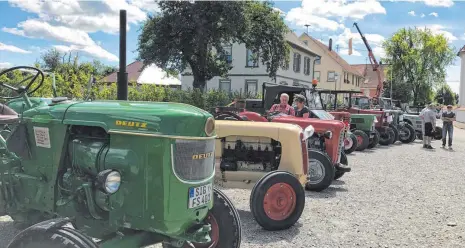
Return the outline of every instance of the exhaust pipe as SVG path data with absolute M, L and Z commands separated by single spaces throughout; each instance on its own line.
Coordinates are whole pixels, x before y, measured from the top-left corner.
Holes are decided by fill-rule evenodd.
M 127 18 L 127 14 L 126 10 L 120 10 L 120 31 L 119 60 L 119 70 L 117 74 L 117 100 L 128 100 L 128 74 L 126 71 L 126 30 Z

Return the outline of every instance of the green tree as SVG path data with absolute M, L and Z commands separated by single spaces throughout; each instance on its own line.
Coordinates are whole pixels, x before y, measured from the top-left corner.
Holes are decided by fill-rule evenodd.
M 454 105 L 458 102 L 456 102 L 457 98 L 456 95 L 447 84 L 444 84 L 442 85 L 436 89 L 435 96 L 435 101 L 440 104 L 449 105 Z
M 446 67 L 452 63 L 455 57 L 454 48 L 449 46 L 448 41 L 442 34 L 438 35 L 434 35 L 429 29 L 403 28 L 398 31 L 390 38 L 383 43 L 383 47 L 386 52 L 386 57 L 384 60 L 389 66 L 392 71 L 393 79 L 390 78 L 391 73 L 387 73 L 389 81 L 393 80 L 399 87 L 393 87 L 393 90 L 406 90 L 411 93 L 407 94 L 405 97 L 410 103 L 412 100 L 414 105 L 431 100 L 433 86 L 445 83 Z
M 228 52 L 224 48 L 224 44 L 243 43 L 254 52 L 260 54 L 256 58 L 264 63 L 270 76 L 274 78 L 279 67 L 288 63 L 289 57 L 289 48 L 285 38 L 289 30 L 277 12 L 273 10 L 270 3 L 254 1 L 200 1 L 193 3 L 186 1 L 164 1 L 159 3 L 161 14 L 150 18 L 144 23 L 139 39 L 138 47 L 139 57 L 146 65 L 153 63 L 171 73 L 182 73 L 189 65 L 194 78 L 193 87 L 203 90 L 207 81 L 216 76 L 224 77 L 232 67 L 229 60 Z
M 47 70 L 51 71 L 55 71 L 62 63 L 62 57 L 65 56 L 58 51 L 59 50 L 54 49 L 50 49 L 42 54 L 41 57 L 43 67 Z

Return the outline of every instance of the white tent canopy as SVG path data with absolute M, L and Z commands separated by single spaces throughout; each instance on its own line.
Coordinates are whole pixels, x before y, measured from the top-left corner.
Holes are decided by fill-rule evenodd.
M 181 85 L 181 80 L 178 78 L 171 76 L 170 76 L 164 71 L 160 68 L 153 64 L 143 69 L 140 75 L 137 80 L 138 85 L 139 84 L 146 84 L 167 85 Z

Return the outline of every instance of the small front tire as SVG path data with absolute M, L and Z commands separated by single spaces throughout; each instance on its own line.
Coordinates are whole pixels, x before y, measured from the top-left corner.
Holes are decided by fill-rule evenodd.
M 271 231 L 284 230 L 289 228 L 292 226 L 298 221 L 302 214 L 305 206 L 305 192 L 298 179 L 294 177 L 291 173 L 284 171 L 272 171 L 260 179 L 253 188 L 250 197 L 250 209 L 257 223 L 266 230 Z
M 348 159 L 345 153 L 341 153 L 341 157 L 340 162 L 341 164 L 348 165 Z M 334 178 L 334 180 L 336 180 L 342 177 L 345 173 L 345 172 L 337 170 L 336 170 Z
M 356 149 L 356 151 L 362 151 L 366 149 L 368 147 L 369 143 L 369 137 L 364 131 L 360 130 L 356 130 L 352 133 L 357 137 L 357 141 L 358 145 Z
M 356 149 L 358 145 L 357 138 L 354 134 L 350 132 L 348 135 L 349 136 L 345 138 L 344 143 L 344 150 L 346 154 L 349 154 L 356 150 Z
M 375 147 L 379 144 L 380 136 L 379 132 L 375 129 L 374 131 L 374 135 L 372 139 L 370 139 L 370 144 L 368 146 L 369 149 L 371 149 Z
M 390 125 L 389 123 L 389 127 L 391 128 L 394 133 L 394 139 L 393 139 L 391 144 L 393 144 L 397 141 L 399 140 L 399 131 L 397 127 L 391 123 Z
M 314 150 L 308 150 L 309 164 L 308 172 L 307 177 L 307 182 L 305 187 L 307 190 L 319 192 L 327 188 L 331 185 L 332 181 L 334 178 L 335 168 L 333 165 L 331 159 L 327 155 L 320 151 Z

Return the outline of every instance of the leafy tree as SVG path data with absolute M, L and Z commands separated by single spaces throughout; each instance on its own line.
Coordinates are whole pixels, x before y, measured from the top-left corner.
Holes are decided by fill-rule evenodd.
M 58 50 L 54 49 L 50 49 L 41 55 L 41 58 L 43 63 L 43 67 L 47 70 L 54 71 L 62 64 L 62 56 L 63 56 Z
M 224 77 L 232 67 L 228 60 L 227 51 L 222 47 L 228 43 L 245 43 L 248 48 L 259 54 L 258 58 L 265 64 L 270 77 L 274 78 L 279 67 L 288 63 L 289 57 L 289 48 L 284 37 L 289 30 L 277 12 L 273 10 L 270 3 L 254 1 L 200 1 L 193 3 L 186 1 L 164 1 L 159 3 L 161 14 L 150 18 L 144 23 L 139 39 L 138 50 L 140 59 L 147 65 L 153 63 L 171 73 L 182 73 L 189 65 L 194 78 L 193 87 L 203 90 L 207 81 L 216 76 Z
M 457 100 L 456 95 L 447 84 L 443 84 L 441 87 L 437 88 L 437 89 L 435 93 L 435 101 L 440 104 L 449 105 L 455 105 Z
M 413 92 L 405 95 L 404 99 L 411 101 L 416 105 L 431 100 L 433 86 L 444 83 L 446 74 L 446 67 L 451 64 L 455 56 L 454 49 L 448 45 L 448 41 L 442 34 L 438 35 L 434 35 L 429 29 L 421 29 L 403 28 L 398 31 L 390 38 L 383 43 L 383 47 L 386 52 L 385 62 L 390 65 L 395 82 L 399 84 L 399 87 L 393 87 L 393 90 L 407 90 L 407 92 Z M 388 77 L 391 77 L 389 72 Z

